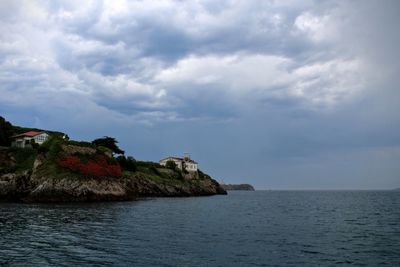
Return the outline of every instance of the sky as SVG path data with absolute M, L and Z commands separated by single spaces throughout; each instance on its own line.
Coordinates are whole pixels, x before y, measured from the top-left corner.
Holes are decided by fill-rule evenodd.
M 0 114 L 14 124 L 66 132 L 72 139 L 89 141 L 105 135 L 115 137 L 126 153 L 140 160 L 157 161 L 169 155 L 179 156 L 187 151 L 204 172 L 225 183 L 249 183 L 260 189 L 388 189 L 400 187 L 400 62 L 399 54 L 400 32 L 400 0 L 307 1 L 251 1 L 209 1 L 100 1 L 32 1 L 0 0 Z

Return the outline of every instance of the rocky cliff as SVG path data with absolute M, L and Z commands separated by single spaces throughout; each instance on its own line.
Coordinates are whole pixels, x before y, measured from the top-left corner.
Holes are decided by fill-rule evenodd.
M 125 172 L 119 177 L 107 177 L 97 178 L 88 176 L 84 176 L 57 168 L 54 164 L 49 164 L 48 157 L 44 154 L 39 154 L 35 159 L 32 168 L 27 170 L 17 170 L 13 172 L 0 174 L 0 200 L 34 202 L 71 202 L 94 201 L 112 201 L 131 200 L 146 197 L 173 197 L 202 196 L 220 194 L 226 194 L 226 191 L 214 180 L 211 177 L 200 172 L 190 173 L 183 173 L 179 171 L 162 168 L 154 168 L 151 170 L 144 169 L 133 172 Z M 3 163 L 6 161 L 13 162 L 12 155 L 3 153 Z M 69 146 L 63 147 L 64 153 L 71 153 L 75 148 Z

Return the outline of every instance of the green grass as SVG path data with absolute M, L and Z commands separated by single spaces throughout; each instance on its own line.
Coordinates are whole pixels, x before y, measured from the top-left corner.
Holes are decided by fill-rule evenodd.
M 96 149 L 97 147 L 93 144 L 90 142 L 83 141 L 67 140 L 69 141 L 64 141 L 64 144 L 69 145 L 71 145 L 83 147 L 87 147 Z
M 159 164 L 159 163 L 147 161 L 136 161 L 137 167 L 152 168 L 150 167 L 159 168 L 165 168 L 165 167 Z

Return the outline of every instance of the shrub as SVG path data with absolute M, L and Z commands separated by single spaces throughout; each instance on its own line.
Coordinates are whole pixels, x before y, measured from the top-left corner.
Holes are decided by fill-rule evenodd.
M 72 171 L 76 171 L 80 170 L 81 164 L 80 158 L 76 156 L 68 156 L 58 161 L 59 166 L 63 167 L 64 168 L 68 169 Z
M 90 161 L 86 164 L 81 166 L 80 169 L 79 168 L 81 174 L 87 176 L 99 177 L 106 176 L 106 174 L 104 171 L 104 167 L 100 165 L 93 161 Z
M 43 145 L 41 145 L 40 147 L 39 145 L 38 152 L 42 154 L 46 154 L 48 151 L 48 147 Z
M 123 170 L 134 172 L 137 170 L 137 166 L 136 161 L 133 157 L 129 156 L 127 158 L 124 156 L 118 156 L 116 159 L 119 164 Z
M 150 171 L 157 175 L 160 175 L 160 173 L 157 169 L 156 167 L 152 166 L 148 169 L 150 169 Z
M 136 161 L 137 168 L 138 167 L 149 168 L 153 167 L 158 168 L 163 168 L 165 167 L 159 164 L 159 163 L 147 161 Z
M 87 176 L 99 178 L 102 177 L 120 177 L 122 174 L 120 166 L 117 164 L 109 164 L 106 157 L 103 155 L 97 155 L 92 159 L 88 159 L 87 163 L 83 163 L 79 157 L 75 156 L 69 156 L 62 159 L 58 161 L 58 165 L 71 171 L 80 173 L 81 174 Z
M 35 139 L 31 139 L 30 142 L 31 147 L 36 150 L 39 148 L 39 144 L 35 142 Z
M 206 177 L 206 176 L 199 168 L 198 171 L 197 170 L 199 178 L 201 179 L 205 179 Z
M 166 167 L 170 169 L 175 170 L 177 166 L 175 162 L 171 160 L 168 160 L 166 163 Z
M 28 170 L 32 169 L 34 161 L 35 161 L 37 155 L 37 151 L 35 149 L 29 148 L 21 148 L 13 147 L 8 150 L 11 155 L 15 158 L 16 164 L 13 169 L 16 171 L 19 170 Z
M 116 177 L 120 177 L 122 174 L 121 169 L 119 165 L 108 165 L 107 171 L 108 171 L 109 176 Z
M 59 153 L 62 151 L 61 145 L 63 142 L 62 138 L 58 136 L 52 135 L 39 147 L 39 152 L 42 153 L 46 153 L 48 158 L 50 159 L 54 159 L 58 158 Z
M 96 156 L 95 154 L 94 160 L 91 160 L 95 163 L 101 166 L 107 166 L 108 164 L 108 162 L 106 156 L 97 154 Z
M 100 153 L 112 156 L 112 152 L 113 153 L 111 149 L 108 148 L 103 146 L 100 146 L 96 148 L 99 153 L 100 151 Z
M 83 141 L 68 140 L 64 141 L 66 143 L 64 144 L 78 146 L 83 147 L 96 148 L 96 146 L 89 142 Z

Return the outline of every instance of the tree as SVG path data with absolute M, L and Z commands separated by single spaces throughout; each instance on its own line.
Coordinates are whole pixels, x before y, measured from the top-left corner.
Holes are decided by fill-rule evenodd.
M 171 160 L 168 160 L 166 163 L 166 167 L 170 169 L 175 170 L 177 166 L 175 162 Z
M 133 157 L 129 156 L 126 158 L 125 156 L 121 155 L 116 158 L 117 161 L 123 170 L 135 172 L 137 167 L 136 161 Z
M 31 147 L 34 149 L 38 149 L 40 145 L 39 144 L 35 142 L 35 139 L 31 139 L 30 142 Z
M 127 164 L 126 169 L 129 171 L 136 171 L 137 167 L 136 161 L 132 156 L 128 156 L 127 159 Z
M 0 116 L 0 146 L 10 146 L 11 144 L 11 137 L 13 134 L 13 128 L 12 124 L 4 119 L 4 118 Z
M 116 154 L 124 154 L 124 151 L 120 149 L 117 145 L 118 142 L 115 138 L 107 136 L 102 137 L 104 138 L 99 138 L 92 141 L 92 145 L 93 144 L 97 146 L 102 146 L 108 148 L 113 152 Z

